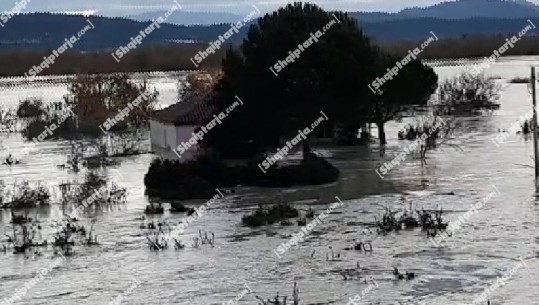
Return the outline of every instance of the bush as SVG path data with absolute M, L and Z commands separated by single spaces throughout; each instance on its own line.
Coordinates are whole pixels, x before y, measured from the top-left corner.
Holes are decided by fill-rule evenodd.
M 499 108 L 498 100 L 501 96 L 502 87 L 493 79 L 489 79 L 483 74 L 476 74 L 464 73 L 460 75 L 446 80 L 439 85 L 439 93 L 437 96 L 439 100 L 435 102 L 436 113 L 445 115 L 460 114 L 471 114 L 480 112 L 486 110 L 495 110 Z
M 48 205 L 50 200 L 50 193 L 45 187 L 41 186 L 37 186 L 36 188 L 32 188 L 28 182 L 29 181 L 23 181 L 20 185 L 15 185 L 15 189 L 14 194 L 12 198 L 10 207 L 14 209 L 25 208 L 31 208 L 44 205 Z
M 130 79 L 129 75 L 122 73 L 117 74 L 101 75 L 78 75 L 71 85 L 70 90 L 72 97 L 68 102 L 72 107 L 80 122 L 93 123 L 98 127 L 108 119 L 113 117 L 126 108 L 143 93 L 149 98 L 141 99 L 137 107 L 129 107 L 130 111 L 126 118 L 116 123 L 111 126 L 111 131 L 121 131 L 131 128 L 135 129 L 148 126 L 151 115 L 157 102 L 158 91 L 151 91 L 145 81 L 143 84 L 137 84 Z
M 75 139 L 78 137 L 75 118 L 69 116 L 64 122 L 60 122 L 56 120 L 46 119 L 40 118 L 33 120 L 27 124 L 26 128 L 23 130 L 22 134 L 26 139 L 31 140 L 34 138 L 38 138 L 42 134 L 46 135 L 43 139 L 48 139 L 48 140 L 61 138 L 66 139 Z M 98 127 L 95 131 L 95 136 L 102 135 L 102 133 Z
M 242 224 L 246 226 L 255 227 L 270 224 L 291 218 L 299 217 L 299 211 L 287 204 L 277 204 L 266 210 L 261 206 L 250 215 L 242 216 Z
M 293 165 L 282 167 L 273 166 L 268 170 L 266 175 L 260 175 L 260 182 L 256 185 L 275 187 L 287 187 L 295 185 L 315 185 L 329 183 L 336 181 L 340 171 L 323 158 L 311 153 L 305 156 L 299 165 Z
M 261 157 L 250 160 L 246 166 L 229 166 L 217 159 L 205 157 L 198 160 L 186 163 L 175 161 L 156 159 L 152 162 L 144 180 L 147 191 L 147 195 L 164 199 L 209 199 L 215 194 L 215 188 L 230 187 L 238 185 L 276 187 L 287 187 L 295 185 L 312 185 L 328 183 L 336 181 L 340 171 L 326 160 L 313 154 L 308 154 L 300 164 L 282 167 L 272 166 L 265 175 L 257 166 L 262 161 Z
M 23 119 L 37 118 L 42 116 L 46 114 L 44 107 L 42 99 L 28 98 L 21 102 L 20 103 L 16 113 L 18 118 Z

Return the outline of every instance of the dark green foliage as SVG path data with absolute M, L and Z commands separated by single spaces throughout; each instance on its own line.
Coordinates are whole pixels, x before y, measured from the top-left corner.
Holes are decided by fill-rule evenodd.
M 187 163 L 172 162 L 168 160 L 155 159 L 150 166 L 149 170 L 144 179 L 148 196 L 159 197 L 163 199 L 208 199 L 215 195 L 216 188 L 233 187 L 239 185 L 252 186 L 285 187 L 296 185 L 306 185 L 330 183 L 336 181 L 340 171 L 324 159 L 314 155 L 310 155 L 299 164 L 282 167 L 272 166 L 265 175 L 257 166 L 261 160 L 252 159 L 247 166 L 229 166 L 220 161 L 206 158 Z
M 225 154 L 237 143 L 243 146 L 249 143 L 258 150 L 278 146 L 279 138 L 288 136 L 290 131 L 305 127 L 320 116 L 320 111 L 324 111 L 329 118 L 328 124 L 335 122 L 360 122 L 366 120 L 366 113 L 363 102 L 368 90 L 366 85 L 373 75 L 372 64 L 376 57 L 375 50 L 354 20 L 343 13 L 338 12 L 333 15 L 312 4 L 294 3 L 265 16 L 249 29 L 248 34 L 241 47 L 241 53 L 229 49 L 223 61 L 223 77 L 217 87 L 219 94 L 218 104 L 223 109 L 234 102 L 234 96 L 238 95 L 246 104 L 227 118 L 227 122 L 208 137 L 207 144 Z M 335 22 L 320 38 L 302 51 L 300 57 L 285 67 L 275 76 L 270 69 L 280 60 L 284 60 L 292 51 L 311 37 L 311 33 L 320 31 L 331 22 Z M 225 135 L 235 134 L 233 138 Z
M 339 170 L 323 158 L 312 154 L 307 154 L 300 164 L 282 167 L 272 166 L 265 175 L 261 176 L 258 185 L 265 186 L 275 186 L 286 187 L 296 185 L 315 185 L 333 182 L 338 180 Z
M 312 4 L 294 3 L 265 16 L 250 28 L 239 52 L 228 50 L 223 61 L 223 76 L 217 86 L 217 105 L 223 109 L 233 103 L 237 94 L 246 104 L 227 118 L 227 123 L 207 137 L 206 145 L 214 148 L 227 157 L 234 157 L 235 147 L 250 145 L 252 151 L 259 151 L 278 146 L 280 138 L 288 136 L 290 132 L 309 125 L 323 111 L 329 119 L 322 123 L 331 126 L 338 124 L 351 127 L 352 142 L 358 126 L 367 121 L 374 122 L 379 126 L 381 142 L 385 143 L 384 123 L 397 117 L 403 106 L 414 104 L 420 105 L 425 103 L 437 86 L 437 77 L 431 68 L 424 65 L 419 61 L 412 61 L 401 70 L 395 79 L 385 84 L 381 95 L 375 95 L 366 86 L 378 77 L 382 77 L 401 58 L 385 54 L 372 44 L 353 19 L 344 13 L 338 12 L 331 14 Z M 278 69 L 276 63 L 283 60 L 314 33 L 323 29 L 332 22 L 334 22 L 318 40 L 303 50 L 298 59 Z M 305 152 L 309 146 L 303 141 Z

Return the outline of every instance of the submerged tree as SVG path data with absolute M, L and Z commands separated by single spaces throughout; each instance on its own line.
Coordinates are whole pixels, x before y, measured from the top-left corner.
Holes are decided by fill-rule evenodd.
M 421 119 L 407 125 L 404 129 L 400 130 L 398 136 L 400 140 L 406 140 L 413 141 L 408 147 L 415 152 L 417 156 L 421 161 L 422 166 L 427 164 L 426 160 L 428 152 L 434 150 L 443 145 L 446 145 L 454 148 L 461 149 L 457 144 L 453 143 L 454 138 L 454 134 L 459 127 L 459 122 L 454 118 L 443 118 L 436 116 L 426 116 Z
M 7 133 L 13 133 L 18 131 L 18 116 L 16 115 L 16 111 L 11 109 L 6 110 L 0 109 L 0 134 Z
M 155 107 L 158 93 L 150 90 L 146 80 L 141 84 L 137 84 L 126 74 L 112 74 L 110 75 L 78 75 L 71 85 L 70 90 L 72 97 L 69 101 L 69 103 L 77 117 L 79 126 L 83 133 L 85 128 L 94 129 L 94 130 L 109 119 L 113 118 L 123 111 L 129 112 L 123 115 L 121 120 L 111 123 L 111 131 L 120 131 L 132 128 L 139 128 L 148 125 L 151 114 Z
M 465 72 L 453 78 L 447 79 L 440 84 L 438 95 L 434 105 L 438 112 L 445 114 L 468 114 L 479 111 L 486 110 L 493 110 L 499 107 L 498 102 L 502 88 L 494 79 L 486 77 L 484 74 L 473 74 Z
M 294 3 L 266 15 L 250 28 L 248 34 L 241 47 L 241 53 L 229 48 L 223 63 L 223 76 L 217 87 L 219 94 L 219 106 L 223 109 L 233 103 L 237 94 L 246 104 L 227 118 L 227 125 L 219 128 L 219 134 L 212 132 L 211 145 L 223 151 L 231 150 L 231 141 L 239 143 L 249 143 L 262 148 L 278 146 L 280 138 L 287 137 L 308 126 L 324 111 L 330 119 L 328 123 L 341 122 L 365 122 L 367 112 L 364 103 L 368 88 L 365 84 L 374 76 L 372 64 L 376 57 L 376 52 L 354 19 L 343 13 L 339 12 L 332 14 L 313 4 Z M 233 133 L 234 139 L 223 135 Z
M 404 107 L 415 105 L 426 105 L 431 95 L 436 90 L 438 78 L 435 72 L 429 67 L 425 65 L 418 60 L 412 60 L 399 70 L 398 74 L 381 86 L 379 94 L 373 94 L 369 100 L 371 113 L 370 121 L 377 125 L 380 144 L 382 145 L 386 144 L 385 123 L 392 120 L 398 119 L 400 114 Z M 380 54 L 380 60 L 378 64 L 381 77 L 396 66 L 396 62 L 404 62 L 403 58 L 382 54 Z
M 24 180 L 19 183 L 15 183 L 13 187 L 13 191 L 9 205 L 9 207 L 13 209 L 28 208 L 36 207 L 50 204 L 50 199 L 51 195 L 48 189 L 44 185 L 39 184 L 33 188 L 27 180 Z
M 217 74 L 212 74 L 208 72 L 195 71 L 188 73 L 186 77 L 178 82 L 177 87 L 178 97 L 180 102 L 184 102 L 193 96 L 199 94 L 204 94 L 212 89 L 216 80 L 220 76 Z

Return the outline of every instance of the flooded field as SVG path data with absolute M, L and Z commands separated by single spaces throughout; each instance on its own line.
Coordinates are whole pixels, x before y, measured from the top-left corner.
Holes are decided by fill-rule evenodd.
M 502 59 L 485 72 L 490 76 L 499 78 L 504 87 L 500 108 L 490 116 L 462 117 L 463 131 L 456 134 L 457 147 L 443 146 L 429 153 L 426 166 L 411 157 L 381 180 L 374 170 L 381 162 L 377 143 L 367 147 L 320 147 L 315 149 L 341 170 L 340 181 L 330 185 L 280 189 L 239 188 L 211 206 L 206 214 L 190 224 L 181 238 L 187 247 L 181 250 L 168 249 L 157 253 L 148 249 L 140 218 L 148 202 L 144 195 L 144 176 L 154 155 L 148 154 L 123 158 L 120 165 L 108 168 L 108 175 L 128 191 L 127 203 L 82 219 L 85 224 L 93 223 L 102 245 L 89 247 L 77 246 L 75 255 L 67 258 L 31 288 L 18 304 L 107 304 L 121 295 L 125 304 L 222 304 L 242 295 L 238 304 L 257 304 L 255 295 L 267 299 L 279 294 L 291 297 L 294 281 L 298 284 L 302 304 L 346 304 L 356 295 L 362 295 L 361 304 L 470 304 L 500 278 L 514 270 L 503 286 L 488 294 L 492 304 L 539 304 L 539 291 L 534 289 L 539 279 L 538 248 L 539 207 L 534 196 L 533 141 L 520 135 L 510 134 L 505 144 L 497 145 L 491 140 L 532 108 L 526 84 L 507 84 L 507 80 L 516 77 L 529 77 L 529 66 L 539 63 L 537 56 Z M 60 183 L 84 176 L 84 171 L 75 174 L 56 167 L 65 160 L 70 144 L 62 141 L 48 141 L 35 146 L 17 134 L 0 135 L 0 158 L 31 146 L 31 153 L 22 157 L 20 166 L 0 166 L 0 178 L 7 186 L 23 179 L 53 187 Z M 387 206 L 395 210 L 407 208 L 410 200 L 416 208 L 434 209 L 442 206 L 445 220 L 455 220 L 486 197 L 483 207 L 469 218 L 452 237 L 436 248 L 422 230 L 402 231 L 379 236 L 373 231 L 374 218 L 381 216 Z M 277 257 L 274 250 L 300 229 L 297 225 L 283 226 L 277 224 L 254 229 L 241 226 L 241 217 L 259 204 L 282 200 L 293 203 L 302 211 L 311 207 L 318 213 L 337 201 L 337 195 L 345 204 L 334 210 L 304 241 Z M 50 248 L 39 257 L 0 253 L 0 300 L 8 297 L 54 261 Z M 47 102 L 59 100 L 67 93 L 67 85 L 60 79 L 38 85 L 13 84 L 14 79 L 2 79 L 0 83 L 0 106 L 13 108 L 25 97 L 38 97 Z M 148 80 L 160 92 L 159 101 L 162 105 L 174 103 L 176 98 L 175 76 L 154 73 Z M 385 158 L 401 151 L 408 142 L 397 140 L 397 132 L 410 118 L 387 124 L 388 145 Z M 48 221 L 62 217 L 58 204 L 50 207 L 31 211 L 43 225 L 44 235 L 49 234 Z M 195 249 L 191 245 L 199 230 L 215 233 L 215 247 L 204 245 Z M 344 280 L 340 273 L 344 269 L 354 269 L 360 264 L 363 276 L 375 281 Z M 345 250 L 356 240 L 372 241 L 373 253 Z M 440 80 L 459 74 L 463 69 L 457 66 L 436 66 Z M 166 213 L 162 216 L 153 216 L 174 228 L 186 215 Z M 9 210 L 0 211 L 0 236 L 11 231 Z M 416 274 L 414 279 L 399 281 L 393 276 L 393 266 Z M 328 260 L 331 247 L 339 259 Z M 251 292 L 243 295 L 246 286 Z

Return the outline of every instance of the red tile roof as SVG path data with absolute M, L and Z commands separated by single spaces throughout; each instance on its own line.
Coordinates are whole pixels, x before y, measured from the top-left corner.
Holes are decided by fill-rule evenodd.
M 194 94 L 189 97 L 184 101 L 179 102 L 155 113 L 152 119 L 163 123 L 167 123 L 177 125 L 201 125 L 207 123 L 217 111 L 217 107 L 212 105 L 213 91 L 205 92 Z

